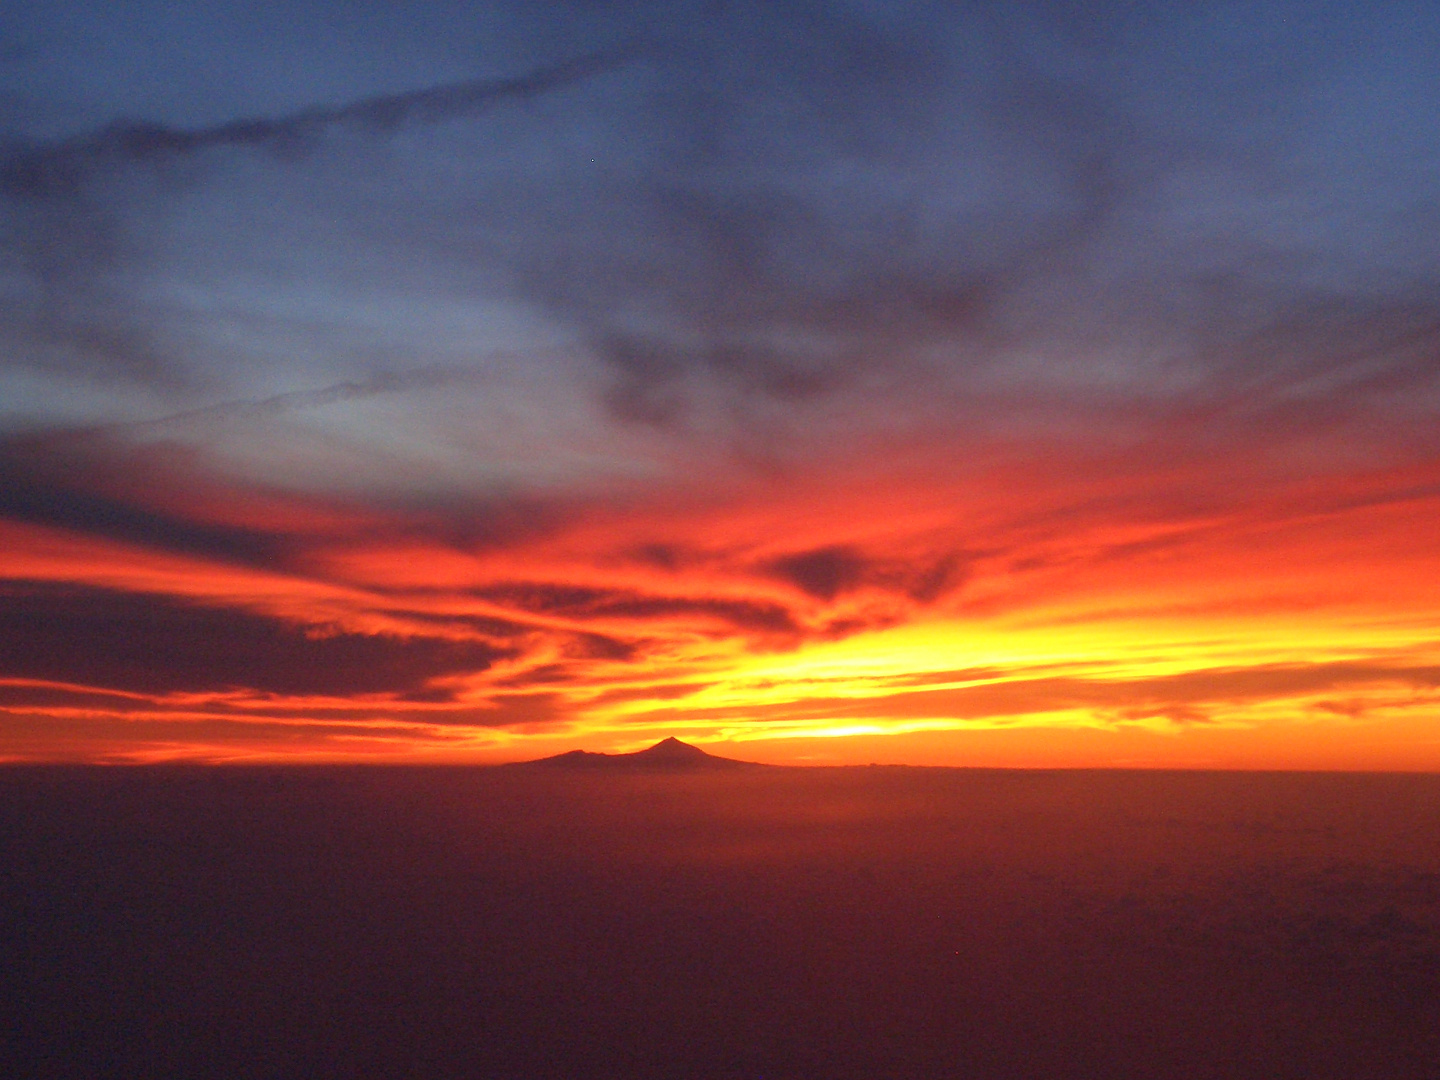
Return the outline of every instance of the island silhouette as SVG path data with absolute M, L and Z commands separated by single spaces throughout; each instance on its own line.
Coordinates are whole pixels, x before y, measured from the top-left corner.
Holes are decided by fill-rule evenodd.
M 526 767 L 549 767 L 620 771 L 643 770 L 680 771 L 765 768 L 762 764 L 713 755 L 698 747 L 673 737 L 668 737 L 643 750 L 629 753 L 613 754 L 576 750 L 535 760 L 514 763 Z

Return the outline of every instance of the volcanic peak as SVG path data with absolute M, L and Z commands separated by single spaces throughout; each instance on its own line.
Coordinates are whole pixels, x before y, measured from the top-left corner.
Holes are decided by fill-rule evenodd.
M 577 750 L 529 762 L 524 764 L 587 768 L 633 768 L 679 770 L 754 767 L 754 763 L 716 756 L 673 737 L 668 737 L 641 751 L 622 754 L 595 753 Z

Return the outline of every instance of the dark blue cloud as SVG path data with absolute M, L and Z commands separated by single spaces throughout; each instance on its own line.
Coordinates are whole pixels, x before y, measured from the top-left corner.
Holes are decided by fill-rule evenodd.
M 194 604 L 158 595 L 42 583 L 13 582 L 0 585 L 0 633 L 8 643 L 0 662 L 0 677 L 69 683 L 146 694 L 192 691 L 217 692 L 240 689 L 285 695 L 337 695 L 421 692 L 432 677 L 483 671 L 512 652 L 483 642 L 349 632 L 301 625 L 253 612 Z

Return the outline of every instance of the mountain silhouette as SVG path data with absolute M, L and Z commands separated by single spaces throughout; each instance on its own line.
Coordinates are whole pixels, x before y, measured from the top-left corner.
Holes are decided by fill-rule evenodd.
M 607 754 L 577 750 L 520 764 L 526 765 L 585 769 L 686 771 L 761 767 L 757 764 L 713 755 L 671 736 L 641 751 L 623 754 Z

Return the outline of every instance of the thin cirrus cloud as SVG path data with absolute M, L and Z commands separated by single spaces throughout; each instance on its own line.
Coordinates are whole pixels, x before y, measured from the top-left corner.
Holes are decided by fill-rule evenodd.
M 126 753 L 123 737 L 98 739 L 105 715 L 153 715 L 135 754 L 346 752 L 512 754 L 521 743 L 626 745 L 656 732 L 743 739 L 864 724 L 1084 723 L 1183 732 L 1216 715 L 1228 724 L 1332 722 L 1429 708 L 1433 662 L 1440 266 L 1433 248 L 1440 90 L 1432 62 L 1440 21 L 1401 5 L 1355 13 L 1314 1 L 1211 10 L 885 5 L 409 5 L 361 10 L 341 29 L 318 6 L 288 5 L 283 26 L 225 4 L 193 17 L 142 4 L 123 25 L 81 3 L 1 21 L 0 93 L 11 106 L 0 170 L 6 249 L 0 269 L 0 511 L 3 626 L 18 641 L 2 671 L 17 745 Z M 836 664 L 854 680 L 839 694 L 814 689 Z M 957 689 L 946 672 L 990 672 Z
M 0 173 L 0 183 L 13 198 L 42 202 L 76 198 L 86 184 L 104 174 L 136 166 L 163 166 L 166 162 L 218 148 L 234 147 L 264 150 L 284 157 L 300 155 L 308 144 L 338 128 L 353 127 L 378 135 L 390 134 L 406 126 L 429 124 L 467 117 L 505 100 L 530 98 L 617 66 L 618 56 L 592 54 L 510 78 L 471 80 L 399 94 L 379 95 L 331 108 L 314 107 L 283 116 L 236 120 L 209 127 L 189 129 L 136 121 L 117 121 L 100 130 L 14 154 Z

